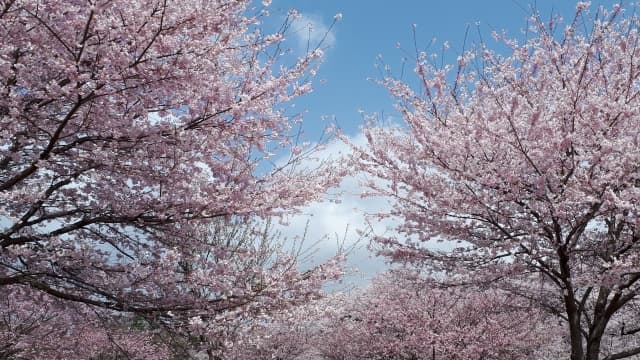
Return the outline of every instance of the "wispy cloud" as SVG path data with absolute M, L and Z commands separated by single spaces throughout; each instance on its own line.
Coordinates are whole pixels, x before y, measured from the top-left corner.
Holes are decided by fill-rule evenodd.
M 335 31 L 330 25 L 335 21 L 340 19 L 334 18 L 327 22 L 321 16 L 313 14 L 305 14 L 299 13 L 297 18 L 293 21 L 292 33 L 294 37 L 298 50 L 303 51 L 314 50 L 319 44 L 321 48 L 334 47 L 336 43 Z
M 363 197 L 362 193 L 367 190 L 360 183 L 372 181 L 365 173 L 346 177 L 336 191 L 340 195 L 327 195 L 328 199 L 339 199 L 339 201 L 330 201 L 314 202 L 303 208 L 300 214 L 288 217 L 286 225 L 281 225 L 278 229 L 286 238 L 293 239 L 306 233 L 307 244 L 316 244 L 316 251 L 311 263 L 318 264 L 334 256 L 341 248 L 353 248 L 348 255 L 347 267 L 359 270 L 345 278 L 346 287 L 366 285 L 373 277 L 389 268 L 385 261 L 368 250 L 370 236 L 396 237 L 407 240 L 407 234 L 397 234 L 397 229 L 401 219 L 393 217 L 381 219 L 373 215 L 391 211 L 394 200 L 388 197 Z M 320 152 L 314 155 L 315 161 L 338 158 L 349 154 L 352 150 L 343 142 L 337 141 L 328 145 Z M 434 239 L 422 245 L 433 250 L 450 251 L 461 245 L 452 241 L 440 241 Z M 366 147 L 367 140 L 362 132 L 349 138 L 350 142 L 359 147 Z M 394 129 L 394 117 L 388 117 L 386 122 L 390 129 Z M 362 238 L 361 232 L 369 233 L 369 237 Z M 379 185 L 383 186 L 383 180 L 373 180 Z M 419 239 L 411 237 L 415 242 Z
M 345 280 L 346 286 L 358 286 L 368 283 L 373 276 L 387 269 L 383 259 L 375 257 L 367 248 L 370 240 L 362 237 L 361 232 L 371 232 L 378 235 L 389 233 L 395 224 L 391 222 L 368 222 L 367 215 L 390 209 L 388 198 L 362 198 L 358 177 L 346 177 L 337 190 L 339 201 L 330 201 L 314 202 L 303 208 L 300 214 L 288 217 L 286 225 L 278 226 L 277 230 L 288 239 L 300 238 L 306 231 L 306 241 L 308 245 L 315 244 L 315 252 L 311 263 L 315 264 L 323 262 L 333 256 L 342 249 L 351 249 L 348 255 L 347 270 L 354 270 Z M 334 159 L 350 152 L 349 147 L 344 143 L 337 141 L 326 146 L 319 154 L 314 154 L 316 159 Z M 364 135 L 360 134 L 350 138 L 353 143 L 359 145 L 365 145 Z M 337 198 L 329 194 L 328 198 Z

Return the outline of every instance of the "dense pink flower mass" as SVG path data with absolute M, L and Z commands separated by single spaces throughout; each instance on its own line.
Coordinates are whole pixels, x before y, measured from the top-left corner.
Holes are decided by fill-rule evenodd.
M 589 23 L 586 4 L 580 3 L 574 20 L 565 26 L 533 17 L 524 42 L 494 37 L 509 48 L 508 56 L 490 50 L 487 45 L 460 55 L 457 67 L 436 67 L 426 54 L 418 54 L 415 71 L 421 83 L 419 92 L 390 76 L 383 81 L 397 101 L 406 124 L 399 128 L 366 127 L 368 148 L 357 150 L 357 166 L 374 178 L 368 185 L 372 194 L 391 196 L 397 201 L 392 214 L 403 220 L 398 230 L 408 238 L 379 238 L 382 253 L 398 261 L 427 267 L 447 282 L 481 284 L 507 290 L 535 303 L 565 321 L 572 360 L 636 358 L 640 352 L 637 309 L 640 289 L 640 169 L 640 33 L 640 18 L 624 15 L 621 7 L 598 11 L 596 20 Z
M 565 342 L 559 321 L 538 308 L 534 303 L 503 291 L 475 287 L 441 288 L 434 282 L 410 272 L 390 272 L 376 279 L 370 287 L 349 295 L 339 294 L 295 310 L 263 326 L 242 342 L 231 358 L 238 359 L 272 359 L 274 355 L 281 359 L 417 360 L 424 359 L 493 359 L 497 360 L 556 359 L 566 357 Z
M 30 341 L 67 327 L 64 340 L 82 332 L 93 345 L 101 335 L 106 347 L 128 352 L 131 359 L 143 348 L 118 343 L 122 338 L 107 325 L 84 332 L 108 313 L 136 314 L 150 323 L 163 316 L 166 327 L 180 326 L 195 335 L 208 336 L 213 330 L 197 324 L 214 318 L 221 328 L 226 319 L 260 314 L 314 297 L 325 279 L 337 274 L 334 262 L 302 274 L 297 271 L 295 259 L 274 252 L 265 257 L 257 243 L 242 239 L 233 240 L 203 231 L 217 218 L 233 229 L 250 217 L 278 214 L 316 199 L 341 176 L 331 167 L 295 170 L 305 151 L 295 148 L 290 135 L 296 120 L 285 115 L 284 103 L 310 90 L 310 80 L 323 52 L 315 49 L 285 67 L 282 33 L 263 35 L 257 26 L 267 11 L 246 9 L 250 1 L 94 0 L 60 1 L 0 0 L 0 294 L 5 323 L 0 323 L 1 353 L 16 357 L 47 354 L 49 343 Z M 288 162 L 275 166 L 268 160 L 273 152 L 292 152 Z M 25 332 L 12 325 L 47 318 Z M 142 332 L 125 340 L 132 343 L 149 336 Z M 86 354 L 56 356 L 86 358 Z M 56 310 L 52 316 L 42 306 Z
M 640 18 L 617 7 L 595 10 L 586 2 L 577 2 L 575 19 L 567 23 L 532 16 L 521 42 L 494 33 L 498 52 L 485 43 L 459 55 L 456 66 L 440 66 L 427 53 L 416 52 L 417 90 L 390 75 L 382 80 L 395 99 L 405 123 L 397 127 L 365 125 L 366 147 L 352 145 L 351 169 L 336 161 L 312 161 L 318 148 L 299 142 L 299 117 L 289 115 L 291 100 L 308 92 L 322 57 L 321 43 L 298 55 L 286 50 L 283 42 L 292 18 L 285 19 L 278 33 L 264 34 L 261 22 L 271 1 L 229 0 L 0 0 L 0 355 L 0 359 L 383 359 L 532 359 L 611 360 L 640 357 Z M 339 255 L 304 272 L 270 226 L 270 217 L 287 214 L 319 198 L 353 171 L 365 174 L 367 195 L 393 198 L 393 211 L 374 215 L 399 220 L 396 235 L 375 237 L 374 244 L 381 254 L 401 265 L 377 278 L 369 288 L 323 297 L 322 285 L 341 276 L 343 259 Z
M 10 286 L 2 290 L 3 298 L 0 304 L 0 313 L 2 317 L 0 336 L 0 358 L 5 359 L 101 359 L 104 355 L 121 353 L 120 349 L 125 349 L 128 357 L 134 359 L 167 359 L 169 355 L 168 347 L 153 342 L 154 333 L 145 329 L 130 331 L 121 324 L 126 323 L 135 324 L 132 317 L 125 315 L 113 317 L 108 312 L 83 305 L 74 305 L 24 287 Z

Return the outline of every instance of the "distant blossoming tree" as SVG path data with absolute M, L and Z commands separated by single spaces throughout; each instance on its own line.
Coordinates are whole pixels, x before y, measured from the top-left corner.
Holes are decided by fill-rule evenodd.
M 33 291 L 25 287 L 13 286 L 2 290 L 3 297 L 0 303 L 0 359 L 103 359 L 110 359 L 109 355 L 125 355 L 130 359 L 169 359 L 172 352 L 169 346 L 160 341 L 156 341 L 154 331 L 148 328 L 130 329 L 136 326 L 131 315 L 114 316 L 111 312 L 54 298 L 41 292 Z
M 473 287 L 440 288 L 437 283 L 407 271 L 387 272 L 376 279 L 372 285 L 348 295 L 337 294 L 286 313 L 265 324 L 241 343 L 233 359 L 270 359 L 275 355 L 280 359 L 321 359 L 378 360 L 386 359 L 419 360 L 444 359 L 556 359 L 564 356 L 560 322 L 542 311 L 529 301 L 507 292 Z
M 324 164 L 298 171 L 297 165 L 309 150 L 290 136 L 296 120 L 288 118 L 283 103 L 310 91 L 310 81 L 322 55 L 321 49 L 312 50 L 285 67 L 282 32 L 264 36 L 257 26 L 266 9 L 249 16 L 249 0 L 176 1 L 170 0 L 88 0 L 66 1 L 0 0 L 0 269 L 0 308 L 8 320 L 0 325 L 1 336 L 19 335 L 10 325 L 28 317 L 26 311 L 42 304 L 74 306 L 81 316 L 97 311 L 84 325 L 57 317 L 48 324 L 66 324 L 69 334 L 80 332 L 100 315 L 122 312 L 154 320 L 160 316 L 197 322 L 231 310 L 240 312 L 251 304 L 265 312 L 315 295 L 326 277 L 335 275 L 335 267 L 325 265 L 303 274 L 297 271 L 295 259 L 279 255 L 262 264 L 250 265 L 254 249 L 218 241 L 212 244 L 201 232 L 212 219 L 240 222 L 251 217 L 279 214 L 318 198 L 341 177 L 340 169 Z M 274 152 L 290 152 L 291 158 L 275 165 L 269 159 Z M 18 338 L 4 343 L 9 346 L 26 344 Z
M 419 92 L 389 75 L 383 82 L 398 102 L 398 108 L 406 123 L 399 128 L 366 127 L 367 148 L 356 149 L 356 165 L 371 177 L 369 193 L 394 197 L 396 206 L 390 215 L 402 220 L 397 230 L 407 238 L 392 237 L 378 238 L 382 253 L 397 261 L 427 267 L 445 281 L 460 284 L 473 283 L 502 288 L 530 300 L 565 320 L 572 360 L 619 359 L 639 356 L 640 350 L 637 307 L 639 303 L 640 280 L 640 18 L 622 15 L 624 9 L 598 10 L 594 21 L 586 21 L 589 4 L 580 2 L 574 20 L 564 29 L 556 22 L 546 23 L 534 16 L 528 26 L 525 42 L 520 42 L 495 35 L 510 51 L 504 56 L 485 47 L 459 55 L 457 67 L 434 65 L 426 54 L 419 53 L 415 70 L 421 85 Z

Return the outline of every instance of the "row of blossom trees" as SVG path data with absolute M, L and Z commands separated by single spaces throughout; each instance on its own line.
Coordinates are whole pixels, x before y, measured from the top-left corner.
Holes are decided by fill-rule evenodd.
M 395 262 L 418 269 L 429 281 L 405 283 L 395 277 L 378 280 L 364 296 L 357 294 L 340 307 L 339 320 L 328 325 L 338 336 L 322 335 L 330 351 L 320 358 L 432 359 L 437 358 L 568 358 L 579 360 L 636 358 L 640 353 L 639 303 L 640 281 L 640 238 L 636 230 L 640 223 L 640 150 L 638 121 L 640 117 L 640 19 L 619 6 L 590 10 L 588 3 L 579 2 L 573 20 L 564 26 L 559 18 L 548 23 L 534 15 L 529 22 L 525 41 L 515 41 L 494 33 L 495 40 L 508 48 L 508 55 L 493 51 L 485 44 L 459 55 L 456 66 L 439 67 L 428 54 L 417 51 L 415 72 L 420 82 L 417 90 L 389 74 L 382 81 L 395 99 L 405 122 L 396 128 L 370 123 L 363 129 L 368 143 L 363 147 L 353 146 L 353 166 L 366 175 L 365 186 L 369 195 L 390 197 L 396 202 L 392 212 L 375 214 L 401 220 L 395 236 L 380 236 L 373 240 L 380 253 Z M 478 319 L 470 308 L 484 313 Z M 433 300 L 437 311 L 428 306 Z
M 504 291 L 474 287 L 444 288 L 434 281 L 411 271 L 392 271 L 377 278 L 369 287 L 350 294 L 336 294 L 278 317 L 252 331 L 251 337 L 240 341 L 241 350 L 231 353 L 234 359 L 310 359 L 351 359 L 356 360 L 375 359 L 424 360 L 437 359 L 558 359 L 566 355 L 561 323 L 551 315 L 540 311 L 531 302 Z
M 510 50 L 507 55 L 491 51 L 486 44 L 460 54 L 457 66 L 437 67 L 426 53 L 417 52 L 415 72 L 421 84 L 417 90 L 389 75 L 383 79 L 406 123 L 396 128 L 366 124 L 366 146 L 354 146 L 350 163 L 326 162 L 310 167 L 307 157 L 313 149 L 300 147 L 291 129 L 300 120 L 285 113 L 287 103 L 308 91 L 323 52 L 318 47 L 290 62 L 282 32 L 262 34 L 259 23 L 269 5 L 257 10 L 249 0 L 176 1 L 172 0 L 0 0 L 0 302 L 0 359 L 149 359 L 192 358 L 225 359 L 532 359 L 612 360 L 637 357 L 640 352 L 640 243 L 639 239 L 640 119 L 640 20 L 618 6 L 589 13 L 589 4 L 578 2 L 575 19 L 564 28 L 555 20 L 548 23 L 533 15 L 524 42 L 494 36 Z M 395 235 L 373 239 L 380 254 L 405 267 L 379 277 L 368 289 L 321 298 L 323 283 L 340 276 L 340 256 L 302 272 L 295 256 L 288 255 L 263 225 L 266 218 L 286 214 L 316 199 L 354 170 L 365 175 L 369 195 L 390 197 L 396 204 L 388 215 L 401 220 Z M 273 153 L 291 153 L 285 162 L 272 162 Z

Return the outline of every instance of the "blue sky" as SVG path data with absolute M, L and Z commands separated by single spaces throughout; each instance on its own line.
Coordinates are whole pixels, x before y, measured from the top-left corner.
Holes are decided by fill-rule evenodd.
M 403 57 L 411 57 L 414 49 L 412 25 L 416 23 L 416 36 L 419 48 L 424 50 L 434 37 L 438 41 L 426 52 L 438 52 L 443 41 L 448 41 L 451 47 L 448 53 L 452 59 L 461 52 L 467 27 L 471 26 L 467 47 L 478 41 L 478 27 L 487 43 L 491 44 L 490 34 L 494 30 L 506 30 L 511 37 L 521 37 L 531 6 L 526 0 L 460 0 L 438 1 L 399 0 L 393 1 L 371 0 L 274 0 L 270 8 L 273 19 L 281 18 L 291 8 L 297 9 L 303 16 L 293 27 L 293 33 L 288 35 L 289 46 L 296 48 L 299 36 L 308 37 L 306 26 L 310 23 L 314 24 L 314 31 L 321 34 L 331 23 L 336 12 L 343 14 L 343 18 L 333 29 L 327 43 L 326 57 L 318 78 L 322 83 L 315 83 L 313 94 L 296 102 L 296 107 L 306 109 L 305 128 L 311 139 L 323 126 L 321 115 L 335 116 L 337 123 L 349 134 L 356 134 L 362 121 L 357 109 L 370 113 L 393 113 L 392 102 L 385 90 L 369 79 L 380 77 L 375 65 L 377 56 L 381 55 L 394 73 L 399 74 Z M 552 13 L 559 14 L 569 21 L 573 18 L 576 2 L 568 0 L 537 0 L 534 6 L 546 20 Z M 592 1 L 592 11 L 600 5 L 610 8 L 614 1 Z M 411 80 L 412 65 L 409 58 L 404 76 Z M 628 8 L 630 2 L 622 2 Z M 399 42 L 402 49 L 396 47 Z
M 280 24 L 290 8 L 296 8 L 302 16 L 294 25 L 286 37 L 287 45 L 294 51 L 302 51 L 309 35 L 308 26 L 313 25 L 312 40 L 322 37 L 333 21 L 335 14 L 341 13 L 342 17 L 326 40 L 325 60 L 318 74 L 313 93 L 295 100 L 296 111 L 305 111 L 304 126 L 307 141 L 315 141 L 328 123 L 321 120 L 322 115 L 334 119 L 345 133 L 356 143 L 364 141 L 358 132 L 363 120 L 358 110 L 368 114 L 377 113 L 395 117 L 393 102 L 384 88 L 374 83 L 373 79 L 380 79 L 380 71 L 375 67 L 379 54 L 395 75 L 400 75 L 403 58 L 408 58 L 404 78 L 411 83 L 413 79 L 411 59 L 414 53 L 413 23 L 419 50 L 429 53 L 438 52 L 445 40 L 451 45 L 445 60 L 453 61 L 462 50 L 466 28 L 470 27 L 466 45 L 468 49 L 479 42 L 479 31 L 488 46 L 492 46 L 491 32 L 505 30 L 511 38 L 520 38 L 532 8 L 526 0 L 462 0 L 438 1 L 398 0 L 394 1 L 370 0 L 273 0 L 270 10 L 272 16 L 264 26 Z M 302 210 L 302 215 L 290 218 L 288 224 L 280 229 L 285 236 L 294 237 L 303 234 L 308 220 L 307 243 L 320 240 L 314 262 L 319 262 L 336 252 L 336 237 L 341 238 L 346 234 L 347 245 L 358 238 L 356 230 L 365 228 L 366 218 L 362 213 L 383 210 L 389 207 L 387 199 L 361 199 L 357 179 L 349 178 L 342 184 L 341 204 L 328 202 L 314 203 Z M 383 260 L 374 258 L 366 251 L 366 239 L 350 254 L 349 267 L 357 267 L 361 272 L 346 279 L 348 286 L 365 284 L 376 273 L 385 268 Z M 537 0 L 534 6 L 544 19 L 549 19 L 551 14 L 560 15 L 569 23 L 574 17 L 576 1 L 566 0 Z M 372 224 L 376 234 L 392 231 L 393 223 L 377 223 Z M 610 9 L 615 1 L 592 1 L 592 13 L 601 5 Z M 345 145 L 333 144 L 326 150 L 329 154 L 346 150 Z M 629 1 L 621 4 L 631 12 Z M 434 37 L 437 42 L 426 50 Z M 402 121 L 394 117 L 394 123 Z

